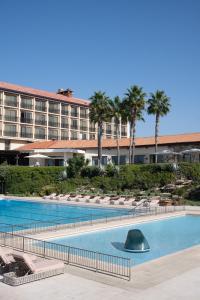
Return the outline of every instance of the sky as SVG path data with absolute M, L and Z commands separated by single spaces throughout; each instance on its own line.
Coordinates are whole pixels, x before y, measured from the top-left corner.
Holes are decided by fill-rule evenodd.
M 0 0 L 0 81 L 8 82 L 54 92 L 59 88 L 72 88 L 75 97 L 87 99 L 96 91 L 105 91 L 108 96 L 112 98 L 117 95 L 123 98 L 127 88 L 136 84 L 142 87 L 147 94 L 161 88 L 170 97 L 171 105 L 171 112 L 160 120 L 160 134 L 173 134 L 200 131 L 200 100 L 199 96 L 200 80 L 200 0 L 194 0 L 37 0 Z M 136 136 L 145 136 L 154 135 L 154 117 L 145 114 L 145 122 L 138 122 Z

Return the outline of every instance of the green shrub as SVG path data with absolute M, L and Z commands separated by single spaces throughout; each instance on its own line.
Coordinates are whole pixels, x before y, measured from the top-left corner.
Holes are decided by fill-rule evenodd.
M 196 187 L 195 187 L 188 193 L 187 198 L 188 199 L 195 201 L 200 201 L 200 186 Z
M 87 167 L 83 167 L 81 171 L 81 176 L 84 177 L 92 178 L 97 176 L 101 176 L 103 175 L 103 171 L 97 166 L 85 166 Z
M 68 178 L 74 178 L 80 175 L 82 168 L 88 165 L 89 161 L 85 159 L 83 155 L 78 155 L 80 156 L 75 156 L 72 158 L 71 158 L 68 160 L 67 173 Z
M 197 183 L 199 182 L 200 184 L 200 164 L 194 163 L 180 163 L 179 166 L 181 174 L 188 179 L 192 180 Z

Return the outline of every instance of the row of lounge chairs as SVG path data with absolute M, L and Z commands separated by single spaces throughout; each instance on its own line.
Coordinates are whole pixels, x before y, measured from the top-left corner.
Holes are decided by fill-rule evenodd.
M 98 196 L 92 195 L 88 195 L 66 194 L 62 194 L 56 195 L 55 193 L 48 196 L 44 196 L 43 199 L 51 200 L 66 201 L 78 202 L 96 204 L 118 205 L 133 206 L 157 206 L 160 200 L 158 197 L 153 197 L 147 198 L 148 197 L 143 197 L 140 199 L 135 198 L 137 197 L 129 196 L 102 196 L 96 195 Z
M 28 254 L 22 252 L 14 251 L 8 248 L 0 247 L 0 270 L 3 277 L 2 283 L 3 282 L 10 285 L 15 286 L 34 281 L 61 274 L 63 274 L 65 267 L 63 262 L 51 259 L 47 259 L 39 257 L 34 255 Z

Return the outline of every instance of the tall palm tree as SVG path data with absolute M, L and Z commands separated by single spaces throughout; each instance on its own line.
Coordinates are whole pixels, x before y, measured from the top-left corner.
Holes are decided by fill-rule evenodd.
M 155 116 L 155 163 L 157 163 L 157 157 L 158 141 L 159 127 L 160 117 L 162 117 L 166 115 L 170 110 L 171 105 L 170 104 L 170 98 L 166 95 L 164 91 L 160 90 L 158 90 L 154 93 L 151 93 L 151 97 L 149 98 L 147 102 L 148 104 L 148 109 L 147 107 L 148 114 L 156 115 Z
M 142 115 L 145 108 L 146 100 L 145 101 L 146 94 L 143 90 L 143 88 L 136 85 L 134 85 L 129 88 L 125 94 L 125 98 L 123 104 L 122 103 L 123 110 L 123 114 L 125 114 L 126 115 L 130 125 L 130 135 L 129 156 L 129 163 L 134 163 L 135 142 L 136 125 L 136 121 L 139 120 L 144 120 Z
M 119 144 L 120 130 L 120 122 L 122 114 L 121 113 L 121 99 L 117 96 L 116 96 L 111 103 L 111 112 L 113 119 L 114 117 L 115 123 L 116 132 L 117 140 L 116 138 L 117 144 L 117 164 L 119 167 L 120 163 L 120 148 Z
M 98 91 L 93 94 L 90 98 L 91 101 L 90 106 L 90 111 L 89 115 L 90 121 L 96 124 L 98 124 L 98 166 L 101 167 L 102 159 L 102 144 L 103 126 L 104 122 L 106 122 L 110 120 L 111 116 L 111 106 L 110 101 L 111 103 L 110 97 L 106 96 L 105 92 Z

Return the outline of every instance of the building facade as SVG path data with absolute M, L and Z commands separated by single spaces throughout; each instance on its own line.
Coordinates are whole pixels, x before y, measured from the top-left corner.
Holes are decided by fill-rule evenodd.
M 38 159 L 41 166 L 67 165 L 67 160 L 75 155 L 84 155 L 86 159 L 89 159 L 91 165 L 97 165 L 97 158 L 98 152 L 96 140 L 90 140 L 80 141 L 55 141 L 37 142 L 20 147 L 16 150 L 23 155 L 36 154 L 36 158 L 38 153 L 48 157 L 40 159 L 34 158 L 30 158 L 28 164 L 33 167 L 35 163 Z M 200 162 L 200 152 L 183 154 L 181 152 L 188 149 L 200 149 L 200 133 L 188 133 L 190 134 L 185 134 L 162 136 L 159 137 L 159 144 L 158 148 L 160 152 L 168 150 L 172 152 L 181 153 L 175 157 L 179 161 Z M 136 144 L 134 162 L 143 164 L 152 163 L 155 161 L 155 152 L 154 137 L 145 137 L 143 138 L 136 138 Z M 103 148 L 102 151 L 102 164 L 106 165 L 110 163 L 117 164 L 117 144 L 115 139 L 104 139 L 102 143 Z M 129 145 L 130 141 L 129 138 L 119 139 L 120 151 L 120 163 L 124 164 L 128 163 L 129 155 Z M 158 157 L 158 162 L 173 162 L 175 159 L 174 153 L 166 155 L 160 154 Z
M 56 93 L 52 93 L 2 82 L 0 82 L 0 151 L 2 151 L 6 151 L 8 156 L 8 150 L 13 150 L 26 143 L 40 140 L 93 140 L 97 138 L 97 125 L 93 124 L 89 121 L 89 106 L 90 102 L 82 99 L 74 98 L 71 90 L 60 90 Z M 111 119 L 111 123 L 104 123 L 104 138 L 110 139 L 116 137 L 116 132 L 115 121 Z M 120 124 L 120 137 L 127 137 L 127 124 Z M 4 154 L 1 152 L 1 156 Z

